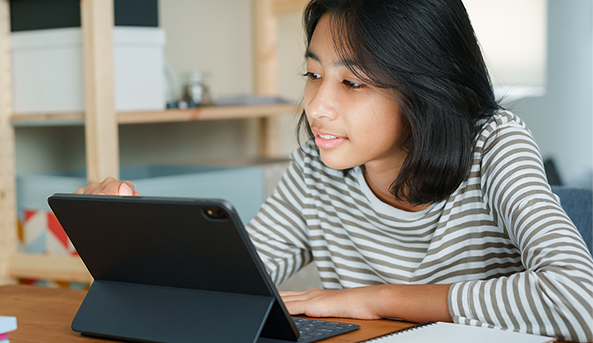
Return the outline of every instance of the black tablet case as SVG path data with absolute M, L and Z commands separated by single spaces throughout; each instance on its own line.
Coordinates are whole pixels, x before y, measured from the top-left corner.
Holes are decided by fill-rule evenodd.
M 260 336 L 272 339 L 295 341 L 298 337 L 298 330 L 279 297 L 277 292 L 233 207 L 227 201 L 211 199 L 182 199 L 147 197 L 129 197 L 56 194 L 48 199 L 49 204 L 94 279 L 92 284 L 72 323 L 72 329 L 82 334 L 138 341 L 181 342 L 256 342 Z M 212 219 L 206 215 L 205 208 L 222 208 L 229 216 L 224 219 Z

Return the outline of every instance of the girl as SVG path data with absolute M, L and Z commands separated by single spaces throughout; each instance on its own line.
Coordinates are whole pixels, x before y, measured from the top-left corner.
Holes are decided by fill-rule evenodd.
M 264 204 L 247 229 L 273 280 L 278 284 L 312 261 L 316 264 L 325 289 L 280 293 L 290 313 L 316 317 L 397 318 L 413 321 L 434 320 L 508 328 L 575 341 L 592 341 L 593 260 L 578 232 L 547 185 L 539 149 L 522 121 L 496 104 L 487 71 L 462 0 L 312 0 L 305 11 L 304 20 L 307 37 L 304 109 L 299 125 L 311 139 L 291 155 L 291 163 L 273 195 Z M 108 179 L 100 184 L 92 184 L 77 193 L 136 194 L 132 184 Z

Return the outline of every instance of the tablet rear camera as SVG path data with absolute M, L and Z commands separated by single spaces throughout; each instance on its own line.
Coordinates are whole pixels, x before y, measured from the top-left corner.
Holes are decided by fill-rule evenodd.
M 222 208 L 216 207 L 208 207 L 204 209 L 204 212 L 207 217 L 211 219 L 227 219 L 228 217 L 228 213 L 224 210 Z

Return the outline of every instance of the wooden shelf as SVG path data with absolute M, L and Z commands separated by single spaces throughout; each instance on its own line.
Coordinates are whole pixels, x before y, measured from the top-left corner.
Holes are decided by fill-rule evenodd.
M 301 107 L 297 105 L 287 104 L 274 104 L 272 105 L 244 106 L 217 106 L 187 109 L 185 110 L 173 109 L 162 111 L 123 112 L 117 113 L 117 123 L 122 124 L 156 123 L 161 122 L 178 122 L 202 120 L 219 120 L 274 117 L 283 114 L 296 114 L 301 111 Z M 11 115 L 11 124 L 16 127 L 23 126 L 50 126 L 73 125 L 84 125 L 84 112 L 78 112 L 76 113 L 29 114 Z

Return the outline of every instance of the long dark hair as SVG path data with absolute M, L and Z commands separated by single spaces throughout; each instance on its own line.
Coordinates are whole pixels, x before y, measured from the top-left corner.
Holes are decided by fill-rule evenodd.
M 408 138 L 402 147 L 407 151 L 407 157 L 389 190 L 395 198 L 417 205 L 441 201 L 450 196 L 469 175 L 472 163 L 475 139 L 479 129 L 478 121 L 491 115 L 500 108 L 495 99 L 485 63 L 467 13 L 461 0 L 312 0 L 305 9 L 304 20 L 308 47 L 316 25 L 324 14 L 329 14 L 336 51 L 355 75 L 371 85 L 392 90 L 405 122 Z M 314 138 L 303 110 L 297 128 L 297 137 L 303 129 L 309 138 Z

